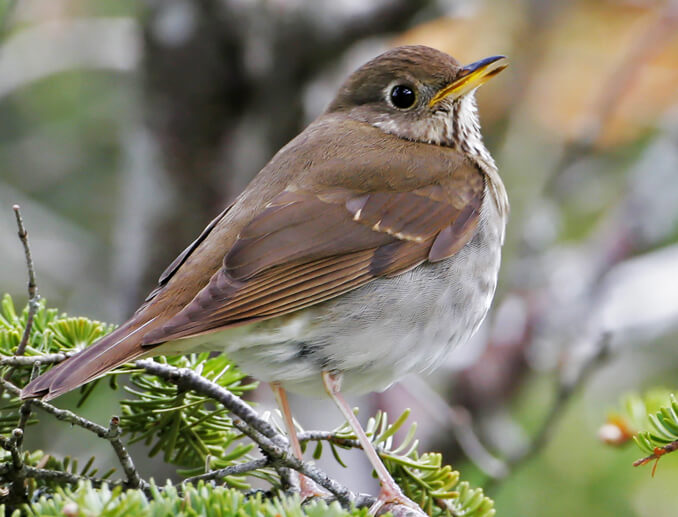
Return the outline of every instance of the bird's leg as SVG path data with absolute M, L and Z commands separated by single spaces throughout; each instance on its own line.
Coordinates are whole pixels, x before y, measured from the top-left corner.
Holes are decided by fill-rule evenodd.
M 376 472 L 381 485 L 381 490 L 377 500 L 369 510 L 373 516 L 386 503 L 402 504 L 420 511 L 420 507 L 414 502 L 406 497 L 394 480 L 379 457 L 372 443 L 369 439 L 351 408 L 340 393 L 341 375 L 335 375 L 325 370 L 322 374 L 324 387 L 328 394 L 334 401 L 356 434 L 357 438 Z
M 303 461 L 302 450 L 297 435 L 289 405 L 286 392 L 278 382 L 272 382 L 270 385 L 283 416 L 284 422 L 290 442 L 293 453 L 300 461 Z M 299 483 L 300 493 L 302 500 L 312 497 L 326 497 L 328 493 L 319 488 L 314 482 L 302 474 L 299 474 Z

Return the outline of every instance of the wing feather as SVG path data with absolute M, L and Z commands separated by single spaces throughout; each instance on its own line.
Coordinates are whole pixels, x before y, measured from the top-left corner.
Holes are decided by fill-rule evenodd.
M 483 180 L 462 192 L 447 192 L 440 184 L 409 192 L 344 192 L 326 196 L 304 191 L 283 191 L 246 225 L 225 257 L 223 266 L 189 304 L 162 326 L 146 334 L 143 344 L 150 345 L 283 315 L 325 301 L 368 283 L 375 278 L 400 274 L 426 261 L 436 261 L 453 255 L 471 239 L 477 226 L 484 190 Z

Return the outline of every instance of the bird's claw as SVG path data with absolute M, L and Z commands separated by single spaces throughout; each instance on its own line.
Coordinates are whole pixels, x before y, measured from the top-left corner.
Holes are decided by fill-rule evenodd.
M 398 487 L 383 486 L 375 503 L 371 506 L 369 511 L 370 515 L 380 515 L 386 512 L 391 512 L 394 516 L 409 517 L 415 517 L 426 516 L 426 513 L 413 501 L 404 495 Z

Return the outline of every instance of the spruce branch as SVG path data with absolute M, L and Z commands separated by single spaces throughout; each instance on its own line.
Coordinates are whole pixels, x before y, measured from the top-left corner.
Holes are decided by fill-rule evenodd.
M 139 360 L 134 363 L 137 368 L 142 368 L 148 373 L 161 378 L 175 385 L 183 390 L 193 390 L 218 402 L 262 435 L 270 439 L 279 446 L 286 447 L 288 443 L 269 423 L 262 419 L 252 408 L 239 398 L 217 384 L 206 379 L 190 369 L 184 368 L 177 368 L 151 360 Z
M 182 483 L 184 485 L 200 481 L 217 480 L 223 479 L 229 476 L 236 476 L 244 474 L 264 468 L 270 464 L 270 458 L 261 458 L 247 462 L 227 467 L 202 474 L 186 478 Z
M 362 448 L 360 442 L 355 438 L 348 438 L 339 434 L 334 431 L 324 431 L 316 430 L 314 431 L 304 431 L 298 434 L 298 438 L 301 444 L 303 445 L 311 441 L 317 442 L 326 441 L 344 448 Z
M 97 476 L 98 469 L 92 468 L 95 458 L 91 457 L 82 468 L 78 468 L 77 460 L 65 457 L 62 461 L 40 451 L 22 451 L 17 439 L 19 431 L 15 430 L 7 437 L 0 438 L 8 452 L 0 466 L 0 478 L 4 483 L 9 485 L 10 489 L 0 488 L 0 503 L 5 502 L 13 504 L 24 504 L 28 495 L 26 489 L 47 488 L 51 491 L 59 488 L 64 484 L 77 484 L 85 480 L 98 488 L 106 484 L 128 488 L 124 480 L 114 481 L 109 480 L 115 469 L 111 469 L 100 476 Z
M 82 481 L 88 481 L 98 486 L 107 481 L 104 475 L 103 479 L 85 475 L 88 470 L 93 458 L 83 470 L 80 475 L 64 470 L 56 470 L 33 466 L 26 463 L 20 450 L 20 443 L 23 436 L 22 430 L 17 428 L 12 433 L 10 437 L 0 436 L 0 446 L 11 454 L 11 463 L 5 463 L 0 470 L 0 475 L 10 478 L 13 485 L 15 485 L 23 492 L 23 484 L 26 479 L 31 479 L 47 481 L 54 481 L 72 484 L 76 484 Z M 50 457 L 45 457 L 41 463 L 46 463 Z M 16 500 L 21 500 L 21 497 L 15 497 Z
M 0 298 L 0 366 L 4 371 L 0 376 L 16 386 L 23 386 L 34 376 L 39 373 L 38 367 L 59 362 L 75 354 L 80 349 L 88 346 L 112 330 L 114 326 L 81 317 L 70 317 L 52 308 L 47 308 L 44 299 L 40 299 L 38 309 L 34 315 L 31 332 L 23 355 L 17 356 L 15 352 L 25 333 L 29 317 L 29 308 L 17 309 L 9 295 L 6 294 Z M 15 398 L 10 405 L 0 409 L 0 421 L 16 414 L 18 407 L 14 408 L 13 404 L 22 404 Z M 16 421 L 8 426 L 0 425 L 7 433 L 16 426 Z M 0 393 L 5 389 L 0 386 Z M 89 394 L 89 388 L 84 394 Z
M 255 515 L 263 517 L 296 516 L 308 515 L 318 517 L 368 517 L 367 508 L 345 510 L 336 502 L 328 503 L 321 500 L 315 500 L 307 503 L 302 507 L 298 496 L 286 496 L 270 499 L 262 491 L 246 494 L 236 489 L 201 481 L 200 482 L 179 487 L 168 482 L 163 486 L 158 486 L 152 483 L 148 491 L 130 490 L 124 491 L 119 487 L 112 488 L 105 484 L 99 488 L 94 488 L 92 483 L 83 482 L 75 486 L 60 488 L 51 494 L 44 494 L 31 505 L 31 515 L 38 515 L 48 517 L 62 517 L 66 515 L 103 515 L 108 517 L 130 515 L 137 517 L 147 517 L 173 515 Z
M 193 391 L 179 388 L 175 385 L 155 376 L 149 375 L 142 369 L 138 368 L 130 375 L 130 383 L 123 388 L 133 397 L 121 401 L 121 424 L 127 434 L 131 435 L 130 443 L 142 441 L 150 447 L 149 456 L 162 453 L 166 462 L 174 464 L 182 468 L 181 474 L 189 476 L 203 473 L 206 463 L 209 470 L 231 466 L 235 461 L 246 456 L 254 445 L 242 441 L 243 435 L 233 428 L 231 416 L 226 408 L 220 406 L 212 399 Z M 158 359 L 163 363 L 179 368 L 186 368 L 197 372 L 208 380 L 217 384 L 234 396 L 240 396 L 256 387 L 257 383 L 247 382 L 245 374 L 241 372 L 223 355 L 212 357 L 206 353 Z
M 49 469 L 38 468 L 29 466 L 24 466 L 23 472 L 25 478 L 27 478 L 44 481 L 51 481 L 75 485 L 83 481 L 89 482 L 98 487 L 105 483 L 109 483 L 111 482 L 105 479 L 81 475 L 71 473 L 66 471 Z M 116 482 L 110 483 L 115 486 Z
M 368 420 L 366 431 L 379 455 L 389 471 L 408 497 L 418 503 L 424 511 L 430 515 L 489 517 L 495 514 L 493 501 L 485 496 L 482 489 L 474 489 L 466 482 L 460 480 L 460 473 L 442 463 L 442 455 L 435 453 L 418 453 L 418 442 L 415 438 L 416 424 L 411 425 L 404 439 L 399 443 L 395 443 L 395 434 L 402 429 L 409 415 L 409 410 L 405 410 L 393 423 L 389 423 L 387 414 L 379 411 L 376 416 Z M 343 464 L 334 446 L 345 448 L 361 448 L 353 432 L 346 423 L 338 428 L 330 432 L 314 431 L 301 432 L 298 436 L 302 443 L 313 441 L 319 442 L 313 455 L 318 458 L 322 451 L 321 442 L 328 442 L 337 461 Z
M 319 469 L 312 465 L 303 462 L 294 457 L 289 451 L 287 441 L 271 424 L 260 417 L 250 406 L 221 386 L 202 377 L 192 370 L 184 368 L 177 368 L 150 360 L 140 360 L 135 362 L 135 366 L 143 369 L 148 373 L 159 377 L 174 384 L 182 390 L 191 390 L 217 401 L 238 418 L 233 418 L 233 426 L 251 438 L 270 459 L 273 464 L 278 463 L 302 473 L 332 493 L 343 504 L 349 504 L 354 498 L 353 494 L 345 487 L 332 479 Z
M 674 441 L 662 446 L 654 448 L 653 453 L 643 458 L 641 458 L 633 462 L 633 467 L 645 465 L 651 461 L 657 460 L 666 454 L 678 450 L 678 440 L 674 440 Z M 653 473 L 654 475 L 654 468 Z
M 68 352 L 62 352 L 33 356 L 7 356 L 0 354 L 0 366 L 25 367 L 36 365 L 51 364 L 56 364 L 74 355 L 78 351 L 72 351 Z
M 3 495 L 3 500 L 11 502 L 19 502 L 23 500 L 25 493 L 24 483 L 26 478 L 26 473 L 23 460 L 19 449 L 21 441 L 23 437 L 23 430 L 19 429 L 15 429 L 9 437 L 0 436 L 0 446 L 6 451 L 10 453 L 11 461 L 8 465 L 7 472 L 2 476 L 8 478 L 9 484 L 9 488 L 7 493 Z
M 645 465 L 652 461 L 656 461 L 651 473 L 654 475 L 658 460 L 665 455 L 678 450 L 678 400 L 675 395 L 664 389 L 655 389 L 649 391 L 641 396 L 635 393 L 627 394 L 623 399 L 621 405 L 623 409 L 615 412 L 608 416 L 606 426 L 613 426 L 619 429 L 619 434 L 630 435 L 640 450 L 647 455 L 633 462 L 634 467 Z M 614 445 L 625 443 L 629 440 L 605 440 Z
M 12 468 L 18 472 L 23 468 L 23 461 L 19 449 L 18 443 L 22 437 L 23 431 L 19 429 L 15 429 L 9 438 L 0 435 L 0 447 L 1 447 L 10 453 L 12 461 Z
M 13 208 L 18 229 L 18 236 L 23 246 L 28 275 L 28 310 L 26 322 L 21 339 L 14 353 L 15 356 L 19 357 L 24 355 L 33 327 L 34 318 L 40 306 L 38 288 L 35 275 L 35 270 L 28 238 L 28 233 L 24 224 L 19 205 L 15 204 Z M 31 411 L 31 401 L 25 401 L 21 403 L 20 412 L 20 417 L 17 428 L 23 431 L 29 419 Z M 10 368 L 4 375 L 5 380 L 11 379 L 13 372 L 13 368 Z M 18 438 L 20 444 L 23 438 L 23 434 Z M 0 397 L 2 394 L 2 388 L 0 388 Z
M 144 488 L 148 485 L 139 476 L 132 459 L 120 439 L 119 421 L 117 417 L 113 417 L 108 428 L 102 426 L 76 414 L 68 410 L 60 409 L 48 403 L 38 399 L 34 399 L 30 402 L 35 406 L 52 415 L 59 420 L 67 422 L 87 430 L 110 442 L 115 453 L 126 476 L 125 484 L 131 488 Z M 19 397 L 21 390 L 8 381 L 0 378 L 0 384 L 5 390 Z
M 39 297 L 38 288 L 35 275 L 35 270 L 28 238 L 28 233 L 24 224 L 19 205 L 15 204 L 13 208 L 15 214 L 18 230 L 18 236 L 21 241 L 23 246 L 28 274 L 28 315 L 26 325 L 20 342 L 16 350 L 15 355 L 20 356 L 24 355 L 25 351 L 33 325 L 33 321 L 36 313 L 39 308 Z
M 141 479 L 132 459 L 122 441 L 120 440 L 121 432 L 119 425 L 119 417 L 113 416 L 110 421 L 105 437 L 110 442 L 125 474 L 126 478 L 126 484 L 131 488 L 141 488 L 143 489 L 147 487 L 147 483 Z

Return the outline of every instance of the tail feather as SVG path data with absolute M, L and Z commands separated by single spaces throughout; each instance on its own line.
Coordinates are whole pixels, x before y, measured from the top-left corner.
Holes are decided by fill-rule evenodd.
M 142 346 L 143 330 L 152 320 L 141 325 L 136 324 L 132 321 L 128 322 L 103 338 L 96 343 L 59 364 L 35 379 L 23 388 L 21 395 L 21 399 L 36 398 L 41 398 L 46 401 L 57 397 L 79 387 L 84 384 L 127 362 L 149 353 L 149 348 Z

